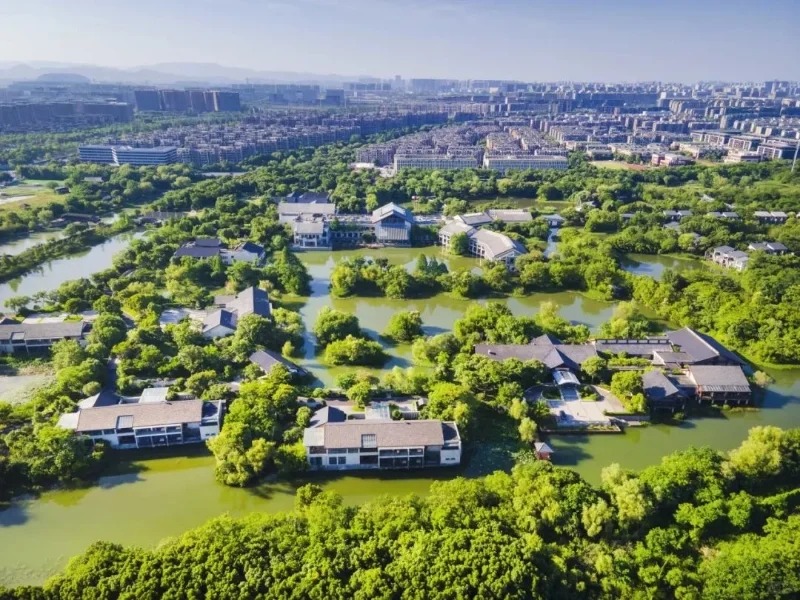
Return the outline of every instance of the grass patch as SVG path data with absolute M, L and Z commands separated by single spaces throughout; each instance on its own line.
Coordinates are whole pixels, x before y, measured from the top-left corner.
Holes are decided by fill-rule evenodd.
M 38 208 L 46 206 L 53 202 L 63 204 L 67 196 L 57 194 L 49 188 L 36 185 L 37 186 L 25 184 L 2 189 L 4 190 L 0 194 L 0 212 L 19 211 L 22 207 L 27 208 Z
M 37 390 L 50 384 L 54 379 L 52 372 L 46 373 L 6 376 L 0 376 L 0 402 L 6 402 L 12 404 L 21 404 L 30 400 L 33 395 Z

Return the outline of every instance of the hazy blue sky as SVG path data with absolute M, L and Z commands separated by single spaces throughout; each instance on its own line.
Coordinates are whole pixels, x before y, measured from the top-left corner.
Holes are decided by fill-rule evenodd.
M 639 80 L 652 79 L 694 81 L 701 79 L 760 80 L 767 78 L 800 79 L 800 0 L 274 0 L 0 0 L 0 61 L 50 60 L 130 67 L 163 62 L 209 62 L 254 69 L 414 77 L 495 78 L 534 80 Z

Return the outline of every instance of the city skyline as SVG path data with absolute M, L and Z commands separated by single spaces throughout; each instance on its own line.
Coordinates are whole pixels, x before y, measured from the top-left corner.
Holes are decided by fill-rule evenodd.
M 478 79 L 501 79 L 531 81 L 761 81 L 769 79 L 800 79 L 798 27 L 800 20 L 792 0 L 770 0 L 769 10 L 741 2 L 676 0 L 668 5 L 645 6 L 631 0 L 591 2 L 578 0 L 567 5 L 503 0 L 490 4 L 467 0 L 447 0 L 430 5 L 421 1 L 354 0 L 345 3 L 334 0 L 272 0 L 257 4 L 247 0 L 234 0 L 222 6 L 209 0 L 159 2 L 143 0 L 135 5 L 103 5 L 90 0 L 76 0 L 67 6 L 52 0 L 31 0 L 25 4 L 0 8 L 0 15 L 6 26 L 0 41 L 0 63 L 12 64 L 54 60 L 127 69 L 162 63 L 212 63 L 245 70 L 384 77 Z

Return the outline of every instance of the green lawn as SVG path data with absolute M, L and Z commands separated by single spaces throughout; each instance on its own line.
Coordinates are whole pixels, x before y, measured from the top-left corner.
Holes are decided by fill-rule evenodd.
M 8 187 L 0 190 L 0 211 L 18 211 L 22 207 L 41 207 L 53 202 L 63 203 L 67 195 L 58 195 L 51 189 L 43 185 L 39 185 L 39 182 L 31 182 L 27 181 L 22 185 Z

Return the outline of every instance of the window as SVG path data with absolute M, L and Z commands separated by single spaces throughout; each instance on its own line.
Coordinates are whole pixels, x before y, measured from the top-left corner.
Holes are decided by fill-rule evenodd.
M 376 434 L 361 434 L 361 448 L 368 448 L 373 449 L 377 448 L 377 438 Z

